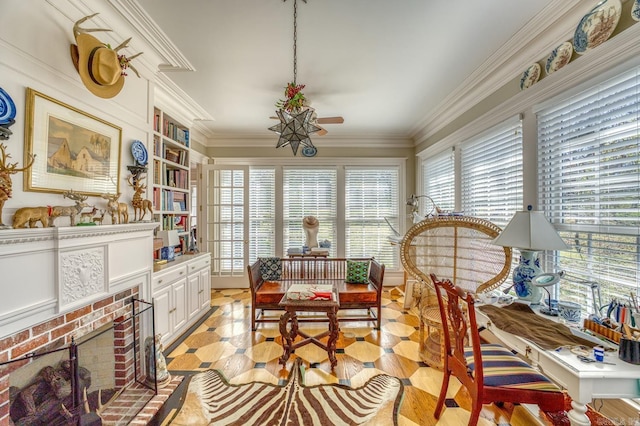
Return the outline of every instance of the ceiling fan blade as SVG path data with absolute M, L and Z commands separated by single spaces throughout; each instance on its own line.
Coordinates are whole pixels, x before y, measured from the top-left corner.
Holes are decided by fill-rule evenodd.
M 319 131 L 315 133 L 315 135 L 322 136 L 326 135 L 328 132 L 327 130 L 319 126 L 317 126 L 321 128 L 320 129 Z
M 327 117 L 317 118 L 317 122 L 320 124 L 341 124 L 344 122 L 344 118 L 339 116 L 335 117 Z

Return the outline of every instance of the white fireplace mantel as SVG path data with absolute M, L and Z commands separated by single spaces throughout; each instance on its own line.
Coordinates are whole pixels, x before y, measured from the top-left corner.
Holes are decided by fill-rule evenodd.
M 150 298 L 151 275 L 153 268 L 153 232 L 158 223 L 137 223 L 132 224 L 0 230 L 0 285 L 2 292 L 0 299 L 0 338 L 5 337 L 60 314 L 85 306 L 112 294 L 116 294 L 129 288 L 140 285 L 142 299 Z

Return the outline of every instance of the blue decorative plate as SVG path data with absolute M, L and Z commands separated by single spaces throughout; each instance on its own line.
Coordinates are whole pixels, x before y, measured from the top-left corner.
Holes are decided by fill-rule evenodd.
M 523 90 L 529 87 L 538 81 L 541 73 L 541 66 L 537 63 L 533 63 L 528 69 L 524 71 L 520 81 L 520 89 Z
M 582 54 L 598 46 L 607 40 L 611 35 L 615 29 L 619 21 L 622 10 L 621 0 L 604 0 L 599 3 L 588 13 L 582 18 L 574 33 L 573 46 L 576 53 Z
M 548 75 L 558 70 L 567 64 L 571 59 L 573 51 L 573 47 L 570 41 L 566 41 L 561 44 L 555 48 L 547 59 L 545 67 L 545 70 Z
M 314 157 L 317 153 L 317 149 L 313 146 L 304 146 L 302 150 L 302 155 L 306 157 Z
M 640 0 L 635 0 L 633 5 L 632 7 L 631 14 L 632 18 L 636 21 L 640 21 Z
M 148 153 L 145 146 L 142 142 L 138 140 L 134 140 L 131 146 L 131 150 L 132 154 L 138 165 L 143 166 L 147 164 L 148 160 Z
M 10 96 L 0 87 L 0 125 L 7 124 L 13 121 L 16 115 L 16 108 L 14 103 Z

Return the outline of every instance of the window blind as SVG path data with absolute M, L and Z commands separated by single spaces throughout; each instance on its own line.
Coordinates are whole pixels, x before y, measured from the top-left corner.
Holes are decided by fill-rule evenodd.
M 397 229 L 399 229 L 398 211 L 399 183 L 399 171 L 397 167 L 352 167 L 346 166 L 345 171 L 345 251 L 346 257 L 375 257 L 388 268 L 394 269 L 399 265 L 398 250 L 390 244 L 387 236 L 391 235 L 391 231 L 386 223 L 385 218 Z
M 522 169 L 522 125 L 519 117 L 514 117 L 467 141 L 461 145 L 461 206 L 465 215 L 479 217 L 490 221 L 504 228 L 515 212 L 522 209 L 523 174 Z
M 275 256 L 276 225 L 275 204 L 275 169 L 271 167 L 269 168 L 251 168 L 249 174 L 250 178 L 249 217 L 249 260 L 252 264 L 259 257 L 266 257 Z
M 327 239 L 332 242 L 336 242 L 337 232 L 337 172 L 336 168 L 283 167 L 283 246 L 285 254 L 288 248 L 301 248 L 306 240 L 302 226 L 302 218 L 310 215 L 315 217 L 319 220 L 318 241 Z M 330 255 L 335 257 L 335 244 L 331 244 Z
M 573 249 L 551 254 L 547 261 L 575 277 L 600 282 L 603 299 L 609 302 L 613 297 L 628 301 L 629 291 L 637 295 L 640 276 L 639 272 L 640 188 L 639 127 L 640 105 L 640 68 L 635 68 L 579 94 L 554 103 L 538 112 L 538 166 L 540 206 Z M 560 287 L 560 298 L 570 300 L 591 305 L 591 291 L 588 286 L 563 281 Z
M 455 207 L 455 181 L 454 150 L 448 149 L 440 153 L 425 159 L 422 163 L 423 189 L 424 194 L 430 196 L 438 207 L 443 210 L 449 212 L 453 211 Z M 421 209 L 422 213 L 428 213 Z

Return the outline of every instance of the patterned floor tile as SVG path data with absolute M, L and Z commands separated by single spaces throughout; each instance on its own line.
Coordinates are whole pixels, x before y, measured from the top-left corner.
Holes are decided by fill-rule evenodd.
M 362 362 L 371 362 L 375 361 L 381 357 L 385 352 L 378 346 L 365 341 L 361 342 L 357 341 L 344 348 L 345 354 L 346 354 Z
M 273 342 L 263 342 L 249 348 L 245 353 L 246 356 L 257 362 L 267 362 L 278 359 L 282 354 L 282 347 L 280 344 Z
M 394 353 L 405 357 L 413 361 L 417 362 L 421 361 L 419 353 L 419 345 L 417 342 L 407 341 L 402 341 L 394 346 L 393 351 Z
M 236 353 L 236 347 L 232 345 L 227 342 L 215 342 L 202 346 L 197 349 L 195 353 L 201 361 L 206 362 L 213 362 L 220 359 L 230 356 Z M 177 361 L 180 358 L 176 358 Z

